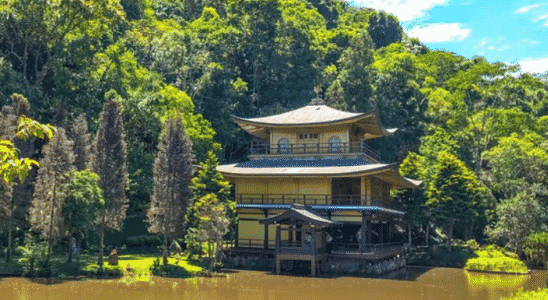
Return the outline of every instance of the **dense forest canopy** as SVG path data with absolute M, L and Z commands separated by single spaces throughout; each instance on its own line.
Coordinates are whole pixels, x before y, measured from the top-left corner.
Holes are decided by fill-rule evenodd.
M 356 8 L 340 0 L 12 0 L 0 2 L 0 107 L 10 104 L 9 96 L 16 93 L 28 96 L 34 120 L 67 128 L 79 114 L 85 112 L 92 137 L 99 127 L 99 115 L 108 95 L 120 103 L 128 155 L 130 213 L 145 212 L 152 189 L 152 166 L 160 132 L 167 112 L 175 108 L 181 112 L 185 128 L 193 143 L 197 161 L 204 161 L 209 150 L 215 151 L 224 163 L 246 160 L 250 138 L 234 125 L 229 115 L 256 117 L 285 111 L 308 104 L 316 96 L 322 97 L 330 106 L 351 111 L 379 110 L 384 127 L 401 129 L 394 137 L 372 142 L 371 146 L 379 150 L 384 162 L 403 161 L 409 151 L 416 152 L 414 174 L 420 174 L 426 190 L 435 188 L 427 185 L 437 178 L 440 152 L 464 163 L 488 190 L 481 208 L 493 208 L 496 203 L 525 192 L 546 200 L 548 114 L 548 91 L 546 78 L 517 72 L 516 66 L 489 62 L 481 57 L 466 58 L 452 53 L 430 49 L 416 39 L 407 37 L 396 16 L 366 8 Z M 516 191 L 506 185 L 505 177 L 515 173 Z M 483 228 L 489 220 L 476 216 L 473 223 Z M 461 233 L 456 226 L 457 237 L 479 228 L 463 228 Z M 520 157 L 518 170 L 512 168 L 514 154 Z

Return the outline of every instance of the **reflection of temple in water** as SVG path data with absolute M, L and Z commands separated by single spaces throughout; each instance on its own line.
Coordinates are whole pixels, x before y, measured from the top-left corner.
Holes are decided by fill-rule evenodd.
M 381 164 L 379 154 L 367 146 L 368 140 L 393 135 L 396 129 L 384 129 L 376 112 L 354 113 L 340 111 L 324 105 L 312 104 L 292 111 L 268 117 L 246 119 L 234 117 L 235 122 L 244 130 L 253 136 L 250 161 L 231 165 L 222 165 L 217 168 L 235 187 L 235 197 L 239 222 L 235 244 L 229 253 L 242 256 L 257 254 L 270 256 L 275 260 L 278 274 L 284 266 L 291 266 L 293 261 L 309 261 L 312 275 L 321 270 L 327 271 L 329 266 L 353 263 L 358 268 L 378 267 L 378 262 L 386 262 L 400 254 L 404 246 L 401 240 L 395 237 L 396 225 L 405 215 L 389 194 L 392 189 L 414 189 L 421 183 L 399 176 L 397 164 Z

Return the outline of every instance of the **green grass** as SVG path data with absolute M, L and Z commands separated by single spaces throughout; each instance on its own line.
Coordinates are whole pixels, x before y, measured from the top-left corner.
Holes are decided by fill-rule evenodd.
M 522 291 L 518 292 L 512 296 L 504 298 L 502 299 L 505 300 L 541 300 L 548 299 L 548 289 L 544 288 L 546 289 L 540 289 L 536 291 L 530 291 L 524 292 Z
M 464 267 L 464 269 L 471 271 L 477 271 L 498 272 L 514 274 L 527 274 L 529 271 L 526 265 L 516 257 L 518 256 L 513 253 L 507 252 L 500 248 L 492 247 L 488 247 L 475 252 L 478 257 L 469 259 Z

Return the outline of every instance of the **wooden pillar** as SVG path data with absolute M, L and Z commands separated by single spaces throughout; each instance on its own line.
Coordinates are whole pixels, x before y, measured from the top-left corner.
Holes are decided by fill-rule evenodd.
M 311 264 L 311 274 L 314 278 L 316 275 L 316 261 L 315 256 L 313 259 L 312 257 Z
M 361 200 L 361 204 L 363 207 L 366 203 L 367 191 L 366 183 L 366 179 L 363 175 L 360 179 L 361 179 Z
M 268 249 L 269 238 L 268 229 L 268 225 L 266 222 L 264 225 L 264 249 Z M 264 217 L 265 219 L 268 218 L 268 209 L 264 209 Z
M 380 235 L 379 237 L 380 243 L 385 243 L 385 235 L 386 223 L 382 222 L 380 224 Z
M 330 220 L 332 219 L 332 213 L 329 209 L 327 212 L 327 219 Z
M 367 176 L 369 177 L 366 177 L 366 182 L 365 186 L 366 190 L 366 201 L 368 206 L 372 205 L 371 204 L 371 177 Z
M 387 227 L 388 233 L 388 243 L 391 243 L 392 241 L 393 234 L 392 231 L 393 223 L 391 220 L 388 224 L 388 229 Z
M 239 246 L 239 222 L 236 222 L 235 225 L 235 248 L 238 248 Z M 236 221 L 238 216 L 237 213 L 236 211 L 236 213 Z
M 280 224 L 275 224 L 276 226 L 276 237 L 275 248 L 276 266 L 276 273 L 279 274 L 281 270 L 279 257 L 277 253 L 281 243 L 281 228 Z
M 360 242 L 359 247 L 360 252 L 364 252 L 366 247 L 367 242 L 368 244 L 367 237 L 367 233 L 369 230 L 367 218 L 367 215 L 364 213 L 362 213 L 362 229 L 360 230 L 361 234 Z

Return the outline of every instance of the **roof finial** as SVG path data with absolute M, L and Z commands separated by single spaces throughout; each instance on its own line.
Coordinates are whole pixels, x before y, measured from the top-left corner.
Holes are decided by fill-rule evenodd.
M 315 87 L 314 90 L 315 94 L 316 92 L 316 97 L 312 99 L 309 105 L 325 105 L 325 103 L 323 99 L 321 98 L 322 88 L 320 87 Z

